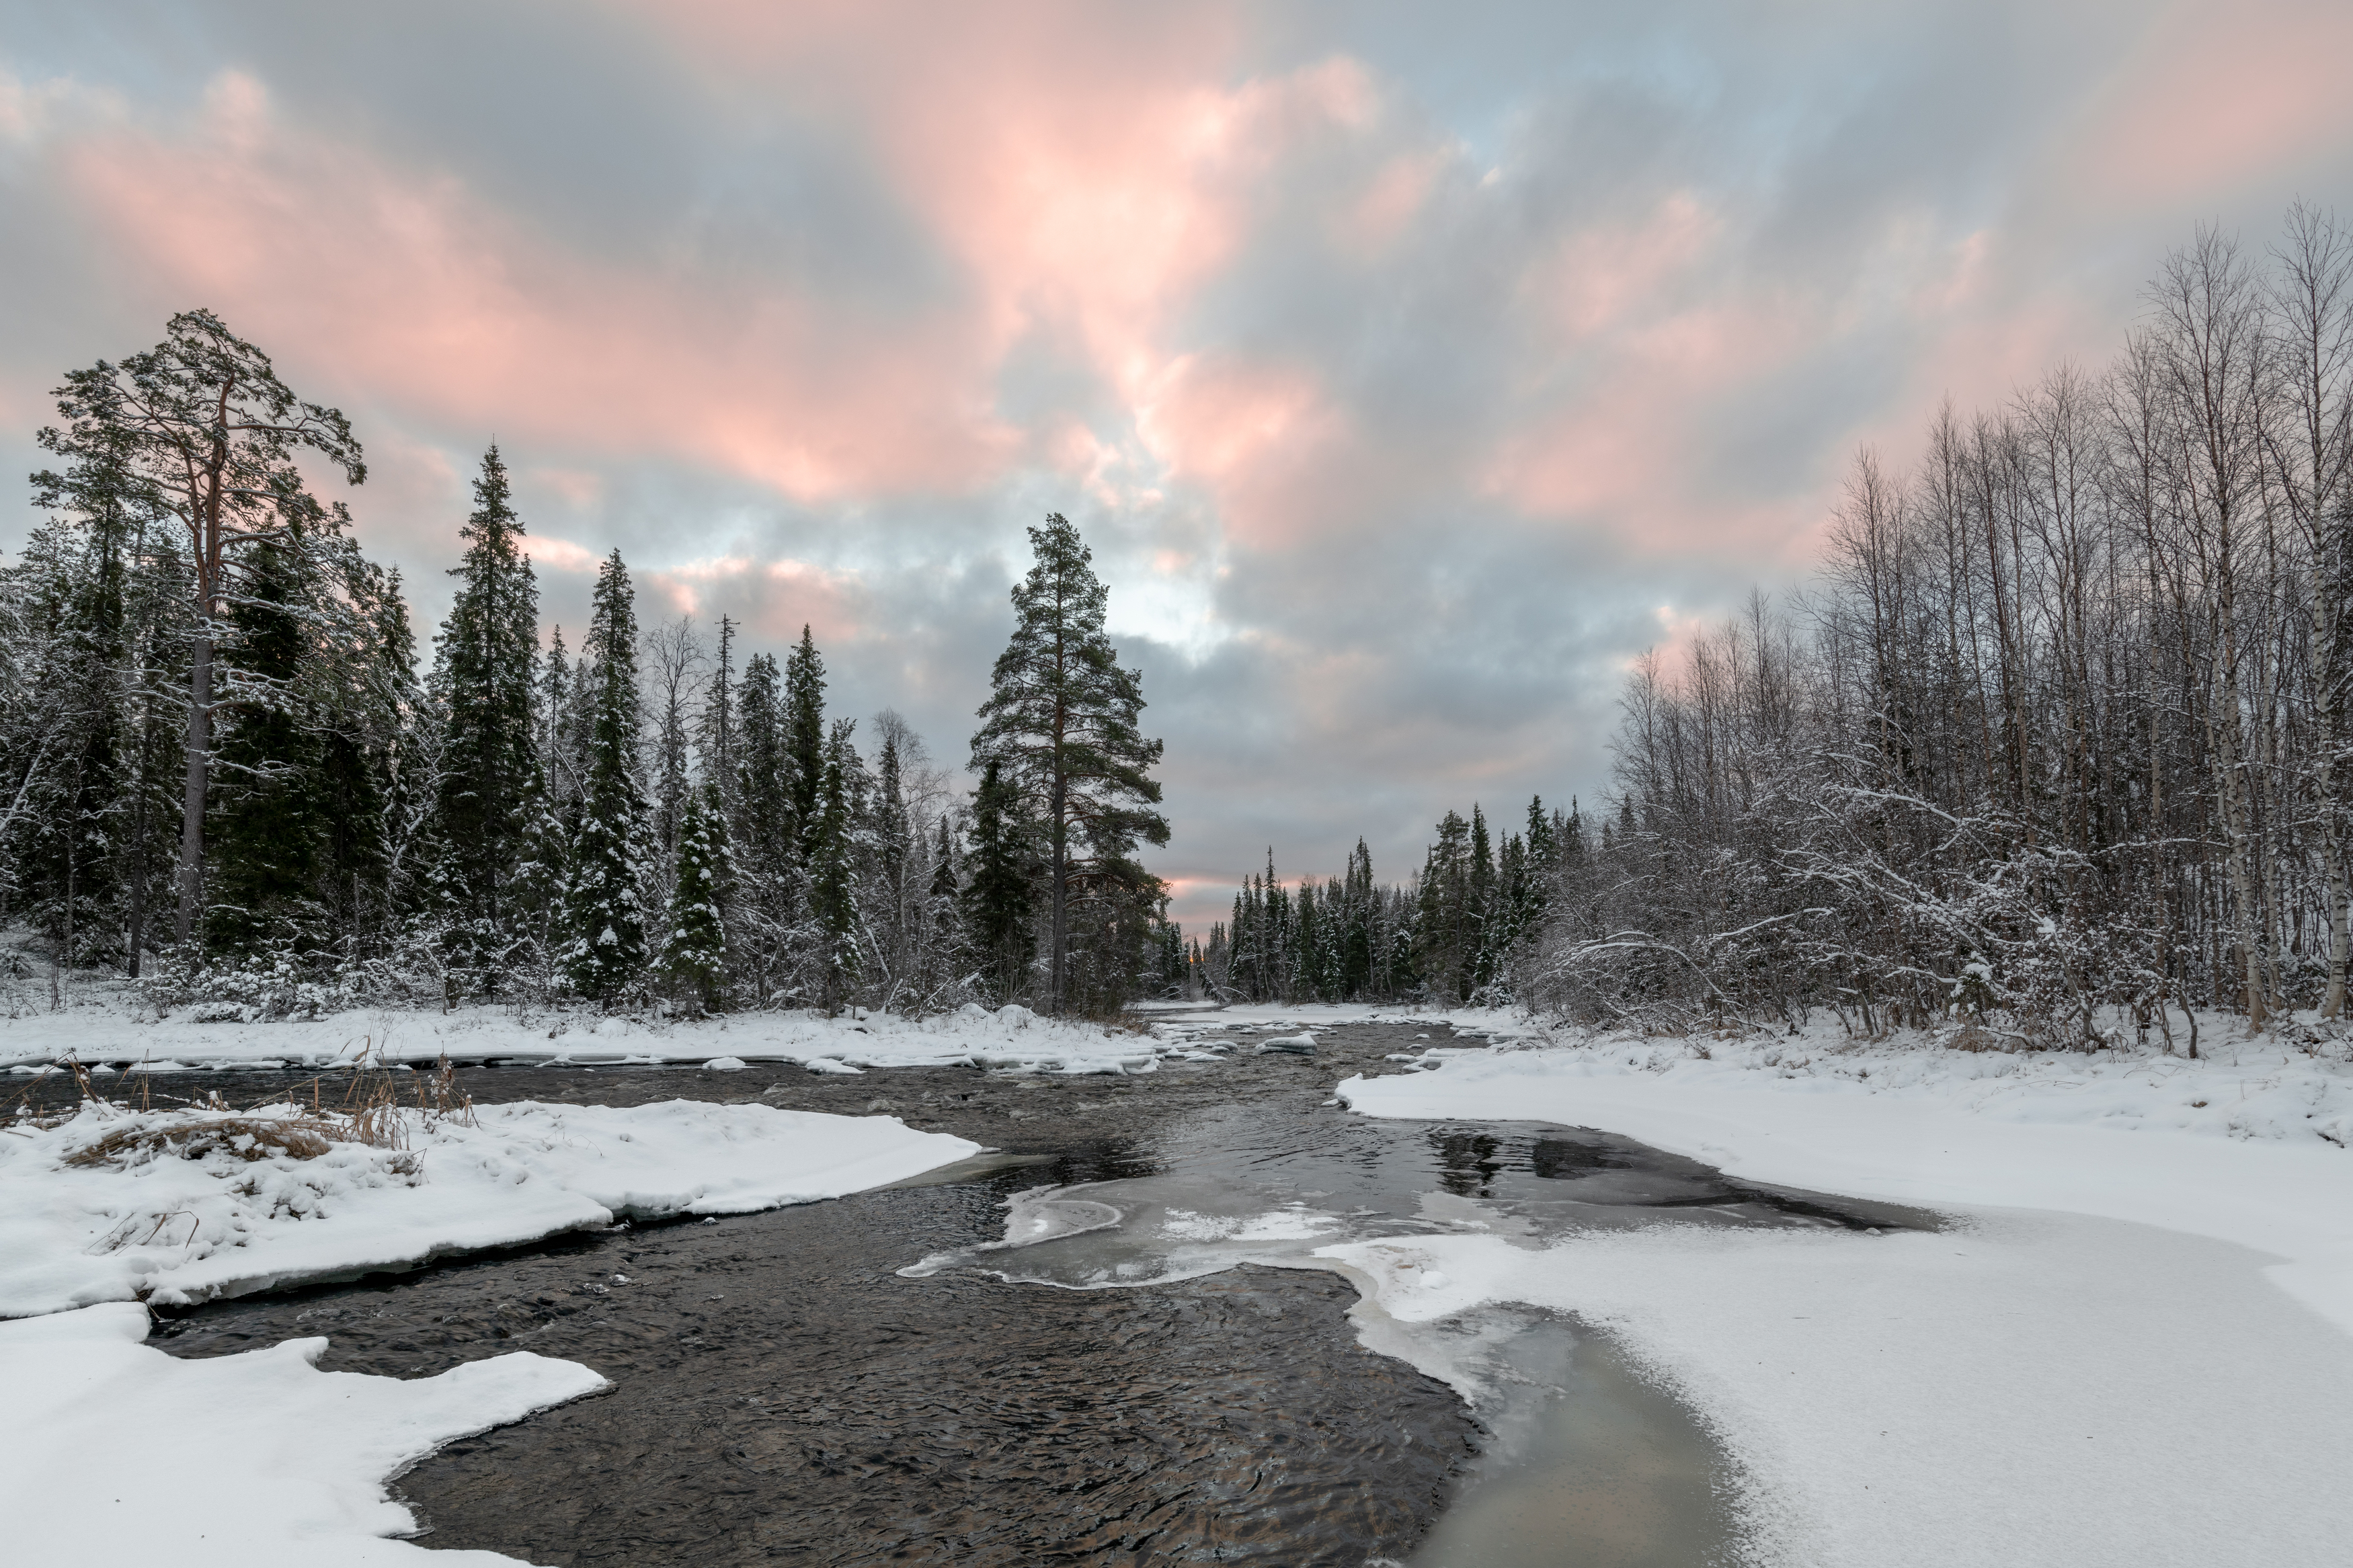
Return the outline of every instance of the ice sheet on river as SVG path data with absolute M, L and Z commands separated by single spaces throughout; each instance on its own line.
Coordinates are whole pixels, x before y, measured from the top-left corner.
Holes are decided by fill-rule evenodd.
M 221 1118 L 192 1109 L 142 1113 L 94 1104 L 53 1128 L 20 1124 L 0 1138 L 0 1317 L 55 1312 L 100 1301 L 142 1300 L 170 1305 L 263 1290 L 306 1279 L 411 1265 L 442 1254 L 519 1243 L 569 1230 L 601 1228 L 622 1217 L 730 1214 L 834 1197 L 904 1179 L 976 1153 L 979 1144 L 911 1129 L 895 1117 L 846 1117 L 765 1107 L 675 1100 L 627 1108 L 521 1102 L 477 1108 L 473 1125 L 409 1112 L 405 1150 L 338 1142 L 301 1158 L 299 1107 L 240 1113 L 230 1138 L 208 1149 L 185 1136 Z M 130 1147 L 124 1158 L 75 1165 L 67 1161 L 110 1134 Z M 286 1138 L 249 1129 L 289 1123 Z

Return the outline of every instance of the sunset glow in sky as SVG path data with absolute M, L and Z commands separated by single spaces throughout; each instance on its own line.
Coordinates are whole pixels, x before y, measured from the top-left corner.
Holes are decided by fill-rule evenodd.
M 642 616 L 734 615 L 771 650 L 812 624 L 846 715 L 893 705 L 959 767 L 1027 553 L 1023 527 L 1060 510 L 1094 546 L 1124 658 L 1144 671 L 1176 837 L 1153 861 L 1202 928 L 1271 843 L 1284 874 L 1333 871 L 1361 832 L 1384 879 L 1407 875 L 1442 810 L 1597 793 L 1626 663 L 1746 597 L 1801 584 L 1845 464 L 1865 444 L 1903 465 L 1938 400 L 1988 405 L 2063 360 L 2104 364 L 2137 315 L 2140 283 L 2204 219 L 2266 244 L 2292 197 L 2353 212 L 2353 6 L 2334 3 L 1377 5 L 138 4 L 10 5 L 0 37 L 0 439 L 24 472 L 61 371 L 152 344 L 172 311 L 203 304 L 269 352 L 296 389 L 351 415 L 372 472 L 350 500 L 367 549 L 405 567 L 422 623 L 440 617 L 473 468 L 494 436 L 514 469 L 548 615 L 576 643 L 595 559 L 617 544 L 642 585 Z M 0 547 L 32 521 L 21 487 L 0 510 Z

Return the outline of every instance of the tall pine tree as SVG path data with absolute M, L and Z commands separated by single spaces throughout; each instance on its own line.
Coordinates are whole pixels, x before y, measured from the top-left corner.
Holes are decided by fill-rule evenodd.
M 1066 1005 L 1073 900 L 1086 901 L 1106 932 L 1127 931 L 1135 905 L 1155 902 L 1162 885 L 1132 858 L 1139 840 L 1165 846 L 1169 827 L 1156 807 L 1163 791 L 1149 771 L 1162 756 L 1162 742 L 1143 738 L 1137 725 L 1144 701 L 1139 677 L 1120 666 L 1103 628 L 1108 595 L 1075 528 L 1059 512 L 1029 531 L 1036 561 L 1024 582 L 1012 591 L 1017 626 L 992 670 L 992 689 L 971 747 L 976 765 L 997 764 L 1005 780 L 1021 792 L 1044 837 L 1049 952 L 1049 1009 L 1059 1014 Z
M 68 374 L 55 395 L 66 426 L 39 431 L 41 447 L 75 463 L 98 457 L 115 463 L 141 506 L 176 520 L 185 538 L 194 630 L 188 648 L 181 844 L 175 939 L 185 942 L 196 933 L 206 860 L 204 833 L 211 787 L 215 711 L 225 700 L 215 692 L 215 644 L 256 542 L 286 539 L 289 528 L 304 520 L 316 531 L 342 521 L 310 496 L 295 459 L 301 451 L 314 454 L 356 486 L 366 475 L 362 450 L 340 411 L 302 401 L 279 378 L 267 354 L 234 335 L 208 310 L 175 314 L 156 348 Z

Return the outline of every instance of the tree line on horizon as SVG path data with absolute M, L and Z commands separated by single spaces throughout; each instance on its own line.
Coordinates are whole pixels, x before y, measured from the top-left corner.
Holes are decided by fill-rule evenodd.
M 1253 878 L 1200 971 L 1251 997 L 1431 995 L 1517 1000 L 1565 1019 L 1679 1030 L 1731 1023 L 1790 1026 L 1826 1012 L 1861 1036 L 1931 1026 L 1992 1047 L 2089 1047 L 2137 1035 L 2197 1052 L 2197 1008 L 2235 1011 L 2254 1028 L 2304 1029 L 2292 1014 L 2345 1016 L 2348 964 L 2348 800 L 2353 771 L 2353 238 L 2331 215 L 2299 205 L 2262 255 L 2210 228 L 2168 258 L 2145 290 L 2145 316 L 2107 367 L 2060 366 L 1998 408 L 1936 415 L 1918 463 L 1901 474 L 1867 451 L 1856 459 L 1815 581 L 1782 606 L 1753 595 L 1746 611 L 1692 642 L 1677 667 L 1646 655 L 1629 676 L 1599 831 L 1556 832 L 1535 904 L 1502 952 L 1467 969 L 1417 958 L 1330 983 L 1331 963 L 1274 939 L 1291 966 L 1266 966 L 1267 931 L 1373 930 L 1410 956 L 1431 946 L 1393 935 L 1430 904 L 1431 875 L 1373 897 L 1350 879 L 1293 894 Z
M 1229 921 L 1214 922 L 1206 940 L 1195 938 L 1167 967 L 1193 995 L 1229 1002 L 1466 1002 L 1511 1000 L 1522 952 L 1543 928 L 1554 889 L 1585 854 L 1585 826 L 1577 809 L 1548 811 L 1539 795 L 1530 800 L 1525 830 L 1496 838 L 1479 803 L 1467 819 L 1451 809 L 1440 818 L 1419 874 L 1403 885 L 1377 882 L 1368 845 L 1359 837 L 1340 877 L 1302 879 L 1294 889 L 1279 879 L 1271 848 L 1264 872 L 1249 874 L 1236 895 Z
M 491 446 L 475 479 L 454 601 L 422 670 L 400 579 L 358 550 L 347 510 L 312 494 L 299 458 L 364 482 L 364 457 L 343 415 L 296 397 L 263 353 L 204 310 L 174 316 L 157 348 L 68 374 L 39 444 L 60 462 L 32 479 L 42 521 L 0 581 L 0 909 L 47 948 L 53 988 L 69 970 L 111 969 L 176 999 L 278 1013 L 387 999 L 665 1007 L 683 1014 L 775 1005 L 935 1011 L 971 1000 L 1100 1015 L 1166 978 L 1166 889 L 1134 853 L 1167 838 L 1140 684 L 1103 634 L 1107 593 L 1075 528 L 1057 513 L 1029 531 L 1036 561 L 1013 595 L 1015 630 L 992 670 L 965 795 L 894 711 L 877 715 L 862 753 L 853 721 L 828 715 L 825 665 L 807 627 L 786 654 L 743 653 L 736 623 L 639 625 L 632 580 L 617 549 L 602 563 L 576 655 L 555 627 L 542 645 L 537 587 L 501 454 Z

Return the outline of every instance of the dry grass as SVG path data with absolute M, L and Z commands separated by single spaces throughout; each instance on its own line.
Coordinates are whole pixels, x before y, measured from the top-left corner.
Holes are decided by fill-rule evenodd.
M 230 1116 L 160 1126 L 149 1124 L 117 1129 L 76 1151 L 62 1162 L 69 1166 L 88 1167 L 112 1163 L 129 1163 L 167 1152 L 195 1160 L 219 1151 L 249 1161 L 280 1157 L 309 1159 L 326 1153 L 344 1131 L 334 1122 L 306 1117 L 286 1118 Z
M 182 1103 L 181 1109 L 215 1115 L 116 1129 L 77 1150 L 64 1163 L 80 1167 L 134 1163 L 169 1153 L 195 1160 L 220 1151 L 251 1162 L 269 1158 L 314 1159 L 342 1142 L 405 1153 L 415 1127 L 431 1128 L 445 1119 L 469 1128 L 477 1124 L 472 1099 L 459 1087 L 454 1068 L 445 1054 L 431 1072 L 414 1074 L 414 1110 L 403 1104 L 401 1076 L 383 1065 L 368 1066 L 364 1053 L 360 1064 L 341 1078 L 340 1096 L 330 1099 L 330 1078 L 322 1074 L 309 1081 L 311 1110 L 292 1114 L 256 1114 L 264 1106 L 300 1101 L 301 1089 L 290 1096 L 281 1091 L 243 1108 L 230 1106 L 216 1089 Z M 142 1075 L 137 1107 L 101 1093 L 82 1064 L 71 1063 L 81 1101 L 69 1110 L 37 1118 L 20 1114 L 20 1124 L 45 1129 L 61 1125 L 94 1104 L 122 1114 L 153 1110 Z

